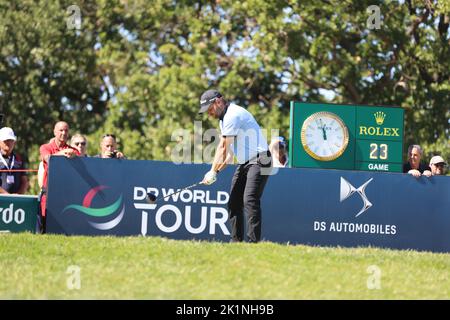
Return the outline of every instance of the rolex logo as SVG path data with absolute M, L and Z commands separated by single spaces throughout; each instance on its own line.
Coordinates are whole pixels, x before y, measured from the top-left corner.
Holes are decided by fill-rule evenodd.
M 382 125 L 384 122 L 384 118 L 385 120 L 386 115 L 385 113 L 381 111 L 378 111 L 374 113 L 374 115 L 377 125 Z

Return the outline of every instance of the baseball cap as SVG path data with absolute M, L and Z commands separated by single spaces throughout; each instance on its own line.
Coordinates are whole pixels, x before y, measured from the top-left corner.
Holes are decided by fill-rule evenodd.
M 0 129 L 0 139 L 1 141 L 12 140 L 16 141 L 16 137 L 13 130 L 9 127 L 4 127 Z
M 218 91 L 214 89 L 210 89 L 210 90 L 205 91 L 202 95 L 200 99 L 200 107 L 199 114 L 206 112 L 209 108 L 210 105 L 218 98 L 222 96 Z
M 442 163 L 445 165 L 447 165 L 447 164 L 441 156 L 433 156 L 430 161 L 430 165 Z

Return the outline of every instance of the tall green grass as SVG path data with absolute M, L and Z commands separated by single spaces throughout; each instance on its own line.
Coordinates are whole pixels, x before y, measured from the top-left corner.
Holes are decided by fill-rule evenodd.
M 3 275 L 0 284 L 0 298 L 5 299 L 450 299 L 450 255 L 408 251 L 385 250 L 374 248 L 324 248 L 299 245 L 283 245 L 271 243 L 247 244 L 183 241 L 152 237 L 92 237 L 20 234 L 0 234 L 0 269 Z

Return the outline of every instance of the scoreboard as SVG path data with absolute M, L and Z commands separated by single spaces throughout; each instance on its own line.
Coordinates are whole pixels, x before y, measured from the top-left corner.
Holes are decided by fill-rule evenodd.
M 335 169 L 396 172 L 402 172 L 403 137 L 404 109 L 397 107 L 354 105 L 346 105 L 294 102 L 290 106 L 290 150 L 289 154 L 291 167 L 301 167 Z

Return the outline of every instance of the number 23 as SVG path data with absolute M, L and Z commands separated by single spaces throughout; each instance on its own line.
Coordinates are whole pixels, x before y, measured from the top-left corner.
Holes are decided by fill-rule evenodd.
M 378 159 L 386 160 L 388 157 L 388 145 L 386 144 L 380 144 L 378 149 L 378 145 L 374 143 L 371 143 L 370 146 L 370 159 Z

